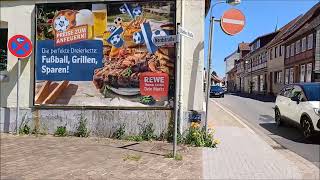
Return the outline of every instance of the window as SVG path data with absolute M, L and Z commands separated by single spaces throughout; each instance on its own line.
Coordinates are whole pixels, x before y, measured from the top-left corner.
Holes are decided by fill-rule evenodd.
M 0 71 L 4 71 L 7 70 L 7 49 L 8 33 L 8 29 L 6 28 L 0 28 L 0 38 L 1 36 L 0 41 Z
M 297 41 L 296 42 L 296 54 L 299 54 L 300 53 L 301 41 L 299 40 Z
M 263 56 L 259 55 L 259 64 L 263 63 L 262 62 L 262 57 Z
M 288 84 L 289 82 L 289 69 L 285 69 L 285 84 Z
M 273 58 L 273 51 L 272 53 L 273 49 L 272 47 L 270 50 L 270 60 L 274 59 Z
M 268 52 L 266 50 L 265 55 L 266 62 L 268 59 L 267 60 L 268 57 Z
M 274 75 L 274 83 L 282 83 L 282 71 L 277 71 L 279 72 L 275 72 Z
M 287 46 L 286 49 L 286 58 L 289 58 L 290 56 L 290 46 Z
M 284 46 L 281 45 L 280 47 L 279 56 L 282 56 L 284 52 Z
M 303 95 L 302 92 L 303 94 L 302 88 L 298 86 L 294 86 L 294 87 L 291 92 L 290 97 L 290 98 L 293 97 L 298 96 L 300 99 Z
M 306 37 L 304 37 L 303 39 L 302 37 L 301 51 L 301 52 L 305 52 L 306 50 Z
M 294 47 L 294 43 L 292 43 L 291 46 L 291 51 L 290 55 L 293 56 L 294 56 L 295 53 L 293 52 L 295 51 Z
M 257 48 L 256 49 L 260 48 L 260 38 L 257 42 Z
M 294 82 L 294 75 L 293 68 L 290 68 L 289 73 L 289 82 L 290 84 Z
M 308 40 L 307 45 L 308 43 L 307 49 L 309 50 L 313 48 L 313 34 L 311 34 L 308 36 Z
M 274 57 L 277 58 L 278 48 L 279 47 L 275 47 L 275 53 Z
M 312 63 L 308 63 L 310 64 L 307 64 L 306 77 L 306 82 L 311 82 L 312 68 Z
M 292 86 L 288 86 L 286 87 L 282 90 L 281 95 L 286 97 L 290 97 L 291 93 L 291 92 L 293 89 L 293 87 Z
M 305 80 L 305 65 L 301 65 L 300 68 L 300 82 L 304 82 Z

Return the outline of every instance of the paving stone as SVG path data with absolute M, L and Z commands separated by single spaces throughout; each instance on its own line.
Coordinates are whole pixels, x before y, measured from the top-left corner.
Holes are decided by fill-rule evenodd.
M 172 159 L 165 158 L 164 155 L 168 153 L 167 148 L 173 145 L 162 142 L 143 142 L 130 146 L 130 149 L 124 149 L 119 147 L 135 143 L 136 142 L 122 141 L 108 139 L 64 137 L 63 138 L 48 136 L 35 137 L 33 136 L 15 136 L 7 134 L 1 134 L 1 179 L 165 179 L 169 178 L 184 179 L 201 179 L 202 175 L 201 159 L 202 153 L 200 148 L 181 147 L 183 151 L 179 152 L 183 155 L 183 160 L 178 162 Z M 127 155 L 141 155 L 141 159 L 137 161 L 128 160 L 123 162 L 123 158 Z M 195 172 L 188 172 L 190 167 L 196 167 L 200 165 L 200 168 Z

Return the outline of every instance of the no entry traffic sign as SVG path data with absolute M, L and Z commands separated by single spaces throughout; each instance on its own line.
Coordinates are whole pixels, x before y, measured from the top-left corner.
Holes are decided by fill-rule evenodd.
M 16 35 L 12 37 L 11 37 L 8 42 L 8 48 L 11 53 L 18 58 L 25 58 L 29 56 L 32 52 L 33 46 L 32 47 L 32 42 L 26 36 L 22 35 Z
M 243 13 L 240 10 L 232 8 L 224 12 L 220 22 L 221 27 L 224 32 L 229 35 L 233 35 L 237 34 L 242 31 L 245 25 L 245 17 Z

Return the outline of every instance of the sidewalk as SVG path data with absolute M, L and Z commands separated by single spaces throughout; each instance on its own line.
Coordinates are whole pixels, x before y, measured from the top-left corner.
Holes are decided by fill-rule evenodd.
M 103 138 L 102 139 L 94 138 L 59 137 L 45 136 L 40 137 L 28 136 L 16 136 L 5 134 L 1 134 L 1 169 L 0 179 L 52 179 L 56 180 L 65 179 L 159 179 L 202 179 L 202 174 L 201 157 L 202 153 L 200 148 L 179 147 L 179 153 L 182 154 L 183 160 L 181 161 L 170 159 L 164 157 L 168 152 L 172 150 L 172 144 L 160 142 L 136 142 L 122 141 Z
M 214 126 L 216 130 L 215 137 L 221 140 L 221 142 L 216 149 L 203 149 L 203 178 L 206 179 L 315 179 L 319 178 L 319 174 L 314 173 L 306 177 L 305 172 L 299 168 L 298 163 L 290 160 L 274 149 L 244 124 L 244 123 L 237 121 L 236 117 L 226 112 L 214 102 L 210 100 L 209 107 L 210 105 L 209 118 L 209 125 Z

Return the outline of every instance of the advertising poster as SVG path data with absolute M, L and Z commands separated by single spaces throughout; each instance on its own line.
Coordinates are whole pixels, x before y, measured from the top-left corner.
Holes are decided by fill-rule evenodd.
M 35 74 L 36 79 L 35 92 L 35 105 L 48 106 L 95 106 L 118 107 L 164 107 L 169 108 L 173 107 L 174 83 L 175 47 L 174 43 L 155 43 L 159 38 L 168 39 L 175 34 L 175 6 L 174 2 L 165 1 L 139 2 L 126 3 L 114 2 L 90 3 L 63 3 L 41 4 L 37 5 L 37 31 Z

